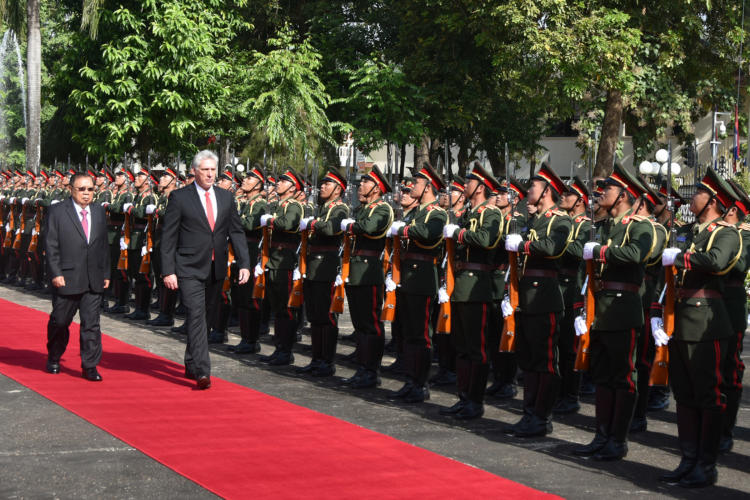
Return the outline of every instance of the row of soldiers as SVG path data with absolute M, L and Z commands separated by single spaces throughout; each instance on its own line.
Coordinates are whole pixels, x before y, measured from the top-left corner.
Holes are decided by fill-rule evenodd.
M 291 364 L 302 310 L 310 324 L 312 361 L 297 371 L 319 377 L 334 375 L 339 315 L 346 299 L 355 331 L 357 372 L 343 381 L 353 389 L 377 387 L 385 345 L 384 319 L 389 321 L 406 383 L 392 397 L 411 404 L 429 399 L 428 377 L 435 347 L 439 358 L 438 378 L 455 376 L 459 400 L 439 413 L 461 419 L 481 418 L 490 370 L 495 374 L 495 389 L 509 390 L 520 367 L 523 375 L 523 417 L 504 431 L 519 437 L 542 436 L 552 431 L 551 414 L 556 405 L 576 409 L 581 377 L 575 366 L 581 343 L 586 339 L 590 376 L 596 386 L 596 426 L 593 441 L 573 453 L 599 460 L 619 460 L 627 454 L 627 436 L 635 417 L 643 428 L 651 367 L 658 347 L 669 346 L 669 380 L 676 398 L 682 463 L 662 480 L 692 487 L 715 483 L 718 448 L 729 449 L 741 394 L 742 366 L 740 355 L 747 318 L 744 279 L 748 266 L 745 217 L 750 211 L 750 199 L 738 185 L 724 180 L 709 169 L 689 205 L 697 222 L 680 226 L 669 211 L 679 197 L 668 203 L 669 190 L 655 191 L 648 183 L 619 166 L 592 191 L 578 177 L 566 184 L 545 164 L 525 187 L 515 180 L 503 183 L 476 163 L 464 179 L 443 180 L 427 163 L 399 188 L 400 221 L 385 197 L 394 190 L 377 165 L 361 178 L 357 189 L 358 207 L 352 214 L 352 199 L 343 200 L 350 180 L 340 169 L 330 168 L 320 182 L 317 207 L 305 202 L 305 180 L 290 168 L 273 180 L 258 164 L 241 177 L 223 173 L 218 187 L 234 189 L 254 268 L 255 282 L 237 286 L 233 262 L 228 263 L 227 294 L 236 306 L 242 341 L 229 349 L 241 354 L 259 352 L 264 306 L 269 307 L 274 320 L 274 352 L 259 359 L 275 366 Z M 136 310 L 128 317 L 147 320 L 153 275 L 159 279 L 158 248 L 159 220 L 179 177 L 168 169 L 158 181 L 159 193 L 152 192 L 150 172 L 142 170 L 136 175 L 120 170 L 114 176 L 114 188 L 102 188 L 100 200 L 109 213 L 114 272 L 112 313 L 126 313 L 129 281 L 135 281 Z M 673 328 L 662 323 L 664 312 L 665 269 L 677 271 Z M 159 285 L 162 310 L 155 322 L 172 320 L 177 297 Z M 584 318 L 583 293 L 594 291 L 594 317 Z M 208 318 L 209 325 L 221 325 L 229 310 L 223 307 Z M 2 206 L 17 206 L 19 193 L 7 193 Z M 151 272 L 143 272 L 143 257 L 154 255 Z M 514 337 L 512 349 L 507 344 L 502 335 Z M 126 180 L 129 175 L 136 193 L 130 193 Z M 21 205 L 40 198 L 22 196 Z M 511 299 L 514 274 L 517 300 Z

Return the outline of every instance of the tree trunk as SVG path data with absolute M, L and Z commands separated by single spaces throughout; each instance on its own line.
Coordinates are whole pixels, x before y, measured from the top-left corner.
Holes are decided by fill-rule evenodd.
M 420 143 L 415 147 L 414 156 L 414 172 L 424 163 L 430 161 L 430 139 L 426 134 L 421 137 Z
M 623 112 L 623 103 L 621 90 L 613 89 L 609 89 L 607 96 L 602 130 L 594 172 L 594 176 L 599 176 L 606 177 L 612 172 L 614 163 L 614 157 L 618 143 L 619 135 Z
M 40 15 L 40 0 L 27 0 L 27 28 L 28 32 L 27 45 L 27 109 L 26 140 L 26 161 L 27 169 L 39 173 L 40 153 L 41 109 L 41 38 Z

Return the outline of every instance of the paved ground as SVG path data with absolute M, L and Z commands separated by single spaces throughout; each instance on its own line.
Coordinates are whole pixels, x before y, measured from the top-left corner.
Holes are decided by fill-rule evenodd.
M 705 491 L 689 491 L 660 484 L 655 478 L 665 470 L 674 468 L 679 461 L 673 403 L 668 410 L 650 414 L 649 431 L 631 437 L 629 456 L 621 462 L 606 464 L 579 459 L 569 453 L 575 444 L 588 442 L 592 438 L 593 400 L 584 398 L 580 414 L 555 419 L 553 432 L 549 437 L 526 440 L 504 436 L 501 432 L 502 424 L 518 421 L 520 413 L 520 396 L 509 403 L 489 399 L 484 419 L 463 424 L 438 415 L 438 408 L 456 402 L 451 388 L 433 390 L 431 401 L 420 405 L 398 405 L 388 400 L 388 393 L 399 388 L 403 381 L 385 377 L 379 389 L 354 392 L 341 385 L 340 379 L 353 374 L 353 367 L 342 360 L 337 375 L 328 381 L 298 377 L 290 367 L 272 369 L 258 362 L 256 356 L 240 357 L 226 353 L 224 346 L 212 348 L 213 375 L 377 431 L 527 485 L 569 498 L 597 498 L 619 496 L 697 498 L 750 498 L 750 395 L 746 392 L 741 410 L 734 451 L 720 460 L 719 485 Z M 0 498 L 206 498 L 214 495 L 94 426 L 0 374 L 0 486 Z M 184 338 L 165 330 L 151 330 L 134 323 L 103 316 L 102 329 L 107 334 L 179 363 L 184 353 Z M 47 312 L 51 309 L 48 297 L 24 293 L 14 288 L 0 287 L 0 297 Z M 308 336 L 296 349 L 296 366 L 309 363 Z M 352 345 L 343 342 L 338 351 L 341 356 L 352 351 Z M 342 334 L 351 332 L 351 323 L 342 321 Z M 254 432 L 251 423 L 236 432 Z M 267 341 L 262 352 L 272 351 Z M 240 339 L 230 334 L 230 344 Z M 386 355 L 385 364 L 393 360 Z M 352 464 L 353 469 L 364 465 Z

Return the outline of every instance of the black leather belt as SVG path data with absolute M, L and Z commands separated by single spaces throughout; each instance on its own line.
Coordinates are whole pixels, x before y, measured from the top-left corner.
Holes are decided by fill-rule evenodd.
M 363 256 L 376 257 L 380 257 L 382 253 L 382 251 L 370 250 L 356 250 L 351 254 L 354 256 Z
M 406 253 L 400 256 L 402 261 L 409 260 L 415 260 L 427 262 L 437 263 L 437 257 L 432 255 L 415 253 Z
M 701 298 L 707 298 L 718 299 L 722 298 L 722 294 L 715 290 L 701 289 L 679 289 L 677 293 L 680 299 Z
M 534 269 L 526 269 L 523 274 L 523 277 L 543 277 L 556 278 L 558 275 L 557 271 L 552 270 Z
M 315 245 L 317 246 L 310 246 L 308 249 L 308 253 L 314 254 L 317 253 L 322 253 L 339 252 L 340 247 L 336 246 L 321 246 Z
M 457 262 L 455 266 L 457 270 L 470 270 L 489 271 L 493 271 L 495 268 L 495 266 L 487 264 L 466 262 Z
M 635 284 L 630 283 L 607 281 L 601 281 L 601 290 L 622 291 L 627 291 L 631 292 L 638 293 L 640 289 L 640 286 Z

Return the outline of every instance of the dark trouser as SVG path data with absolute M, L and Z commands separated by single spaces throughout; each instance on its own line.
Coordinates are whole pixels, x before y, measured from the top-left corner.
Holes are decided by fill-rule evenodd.
M 636 366 L 637 393 L 636 408 L 635 406 L 634 416 L 640 418 L 645 418 L 648 405 L 649 393 L 650 389 L 649 384 L 650 373 L 655 353 L 655 346 L 651 332 L 650 321 L 647 320 L 639 332 L 639 337 L 637 341 L 635 368 Z
M 58 362 L 65 351 L 69 340 L 69 327 L 74 317 L 76 312 L 80 312 L 80 342 L 81 364 L 84 369 L 94 368 L 100 363 L 102 352 L 100 321 L 100 306 L 103 294 L 90 292 L 71 295 L 59 295 L 53 288 L 52 302 L 53 308 L 47 326 L 47 343 L 48 357 L 50 361 Z
M 237 286 L 236 297 L 238 317 L 240 328 L 240 333 L 242 340 L 248 343 L 254 343 L 258 341 L 260 328 L 261 316 L 262 299 L 257 299 L 252 297 L 253 288 L 254 288 L 253 280 L 249 280 L 246 284 Z
M 490 355 L 498 349 L 499 333 L 490 326 L 495 323 L 493 305 L 489 302 L 451 302 L 451 337 L 457 353 L 457 382 L 459 394 L 463 394 L 469 399 L 479 404 L 483 402 L 489 370 L 489 363 Z
M 741 358 L 743 348 L 744 334 L 744 330 L 729 339 L 726 359 L 722 376 L 722 390 L 726 397 L 726 409 L 722 434 L 724 438 L 731 438 L 736 421 L 742 394 L 742 381 L 744 374 L 745 366 Z
M 293 278 L 292 280 L 293 270 L 279 269 L 270 269 L 267 275 L 267 281 L 270 285 L 267 289 L 267 297 L 270 301 L 270 306 L 272 314 L 274 314 L 274 342 L 278 350 L 285 353 L 291 353 L 296 339 L 296 332 L 298 309 L 288 307 L 288 300 L 292 292 Z
M 404 344 L 404 360 L 406 373 L 414 381 L 415 385 L 420 387 L 425 385 L 429 376 L 432 358 L 431 349 L 432 345 L 433 325 L 432 317 L 434 310 L 433 306 L 436 301 L 434 296 L 430 296 L 402 293 L 398 298 L 396 313 L 401 334 Z
M 575 361 L 577 356 L 578 346 L 578 337 L 575 332 L 574 325 L 574 321 L 576 314 L 576 310 L 572 307 L 567 307 L 564 312 L 561 321 L 559 343 L 559 368 L 562 381 L 561 384 L 560 399 L 565 399 L 574 401 L 578 401 L 582 373 L 575 371 Z
M 312 355 L 313 361 L 323 360 L 329 363 L 333 362 L 336 350 L 338 336 L 337 315 L 330 312 L 330 308 L 334 291 L 333 281 L 313 281 L 305 279 L 303 283 L 304 305 L 308 321 L 310 322 Z
M 697 342 L 688 342 L 673 338 L 669 344 L 669 380 L 676 400 L 679 404 L 689 407 L 701 409 L 719 409 L 723 411 L 725 406 L 725 397 L 721 390 L 722 382 L 722 374 L 729 348 L 730 338 Z
M 128 273 L 130 278 L 134 280 L 135 292 L 135 310 L 141 312 L 148 313 L 150 308 L 151 286 L 152 285 L 150 272 L 146 274 L 140 272 L 140 268 L 142 260 L 141 251 L 141 247 L 128 250 Z
M 559 393 L 560 380 L 558 355 L 558 345 L 560 333 L 560 321 L 563 314 L 561 311 L 536 314 L 528 314 L 522 313 L 517 316 L 520 321 L 521 328 L 516 334 L 516 353 L 519 366 L 524 370 L 524 412 L 532 412 L 545 421 L 549 418 L 553 407 Z
M 127 270 L 122 270 L 117 268 L 119 262 L 120 250 L 119 238 L 118 236 L 110 246 L 110 255 L 112 267 L 112 277 L 110 285 L 113 291 L 114 298 L 117 306 L 127 306 L 129 297 L 129 280 Z
M 20 279 L 24 280 L 31 276 L 31 265 L 28 252 L 29 245 L 32 237 L 30 232 L 22 234 L 21 241 L 21 245 L 19 251 L 19 260 L 20 258 L 18 274 Z M 29 223 L 27 222 L 27 228 Z M 33 222 L 31 222 L 32 226 Z
M 358 286 L 346 285 L 346 294 L 352 322 L 355 330 L 360 335 L 357 339 L 357 350 L 359 363 L 365 368 L 372 371 L 379 371 L 384 349 L 384 328 L 383 323 L 380 319 L 384 298 L 384 284 L 378 285 L 366 285 Z
M 513 384 L 516 382 L 516 376 L 518 368 L 517 357 L 515 352 L 499 352 L 497 349 L 493 354 L 491 359 L 492 365 L 492 370 L 495 383 L 502 385 Z M 501 302 L 497 300 L 494 304 L 497 321 L 497 327 L 498 335 L 501 335 L 504 327 L 504 318 L 500 306 Z M 517 333 L 521 330 L 520 317 L 517 313 L 516 316 L 517 320 L 516 325 Z
M 594 383 L 615 390 L 621 389 L 633 393 L 637 392 L 635 365 L 636 344 L 640 328 L 632 328 L 628 330 L 614 331 L 605 331 L 593 329 L 590 334 L 590 372 Z
M 212 267 L 211 275 L 205 281 L 194 278 L 178 278 L 178 283 L 182 299 L 186 307 L 187 342 L 185 356 L 185 369 L 198 377 L 210 375 L 210 360 L 208 351 L 207 326 L 214 323 L 224 276 L 216 277 Z

